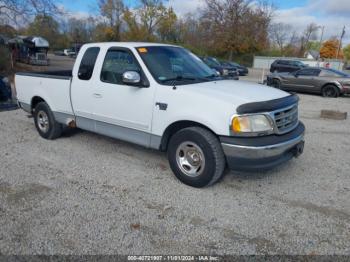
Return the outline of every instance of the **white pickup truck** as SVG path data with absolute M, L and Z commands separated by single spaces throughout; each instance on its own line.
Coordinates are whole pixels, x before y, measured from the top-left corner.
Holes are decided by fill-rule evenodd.
M 82 47 L 72 71 L 61 71 L 41 73 L 16 73 L 15 82 L 20 107 L 33 115 L 36 129 L 43 138 L 54 139 L 60 136 L 65 126 L 79 128 L 162 151 L 167 151 L 170 167 L 179 180 L 190 186 L 201 187 L 213 184 L 222 177 L 226 166 L 231 169 L 246 170 L 261 170 L 273 167 L 301 154 L 304 146 L 304 125 L 298 120 L 298 97 L 274 88 L 242 81 L 226 80 L 219 77 L 196 56 L 187 50 L 177 46 L 149 43 L 118 43 L 87 44 Z

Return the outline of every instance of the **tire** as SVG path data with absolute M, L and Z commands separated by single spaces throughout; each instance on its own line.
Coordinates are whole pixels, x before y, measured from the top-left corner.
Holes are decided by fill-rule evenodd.
M 339 96 L 339 91 L 337 87 L 333 85 L 326 85 L 326 86 L 322 88 L 322 96 L 325 97 L 331 97 L 335 98 Z
M 212 185 L 219 180 L 223 176 L 226 164 L 226 160 L 221 146 L 216 136 L 206 129 L 199 127 L 190 127 L 181 130 L 174 134 L 169 141 L 168 150 L 168 158 L 171 169 L 177 178 L 185 184 L 193 187 L 200 188 Z
M 34 122 L 37 130 L 40 136 L 44 138 L 49 140 L 53 140 L 61 136 L 63 128 L 62 125 L 57 122 L 56 121 L 52 112 L 48 105 L 44 102 L 39 102 L 35 108 L 34 113 Z
M 281 81 L 278 79 L 273 79 L 272 82 L 272 86 L 277 89 L 281 89 Z

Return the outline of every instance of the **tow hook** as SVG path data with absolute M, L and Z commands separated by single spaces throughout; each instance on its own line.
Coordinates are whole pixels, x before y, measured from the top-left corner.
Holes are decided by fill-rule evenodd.
M 294 157 L 298 158 L 296 157 L 298 157 L 302 154 L 304 150 L 304 145 L 305 143 L 306 142 L 303 141 L 299 142 L 293 149 L 293 151 Z

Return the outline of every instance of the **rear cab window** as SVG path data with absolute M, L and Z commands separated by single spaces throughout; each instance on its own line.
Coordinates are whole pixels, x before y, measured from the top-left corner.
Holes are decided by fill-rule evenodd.
M 85 52 L 81 61 L 81 63 L 79 67 L 78 76 L 78 77 L 80 80 L 84 80 L 86 81 L 91 79 L 95 65 L 100 49 L 99 47 L 89 47 Z

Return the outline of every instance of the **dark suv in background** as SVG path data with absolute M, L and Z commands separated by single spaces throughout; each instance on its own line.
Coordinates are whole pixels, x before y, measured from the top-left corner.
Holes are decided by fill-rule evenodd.
M 270 71 L 271 73 L 276 72 L 294 72 L 304 68 L 308 66 L 299 61 L 293 60 L 276 60 L 271 64 Z
M 201 58 L 205 64 L 206 64 L 211 68 L 220 74 L 221 77 L 237 80 L 239 80 L 239 74 L 236 68 L 226 65 L 226 66 L 221 64 L 216 58 L 212 57 L 201 57 Z

